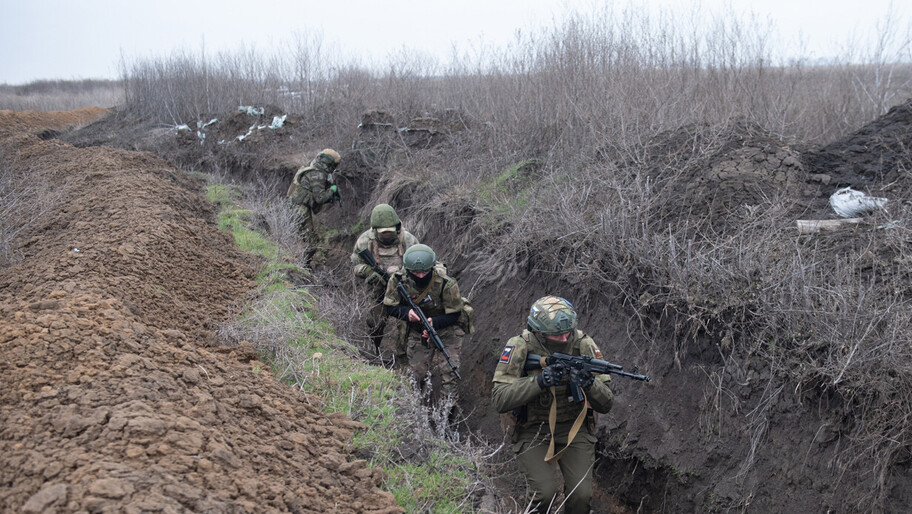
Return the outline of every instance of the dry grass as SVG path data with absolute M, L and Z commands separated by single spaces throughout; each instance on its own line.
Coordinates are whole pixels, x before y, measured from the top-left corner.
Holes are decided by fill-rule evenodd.
M 18 165 L 15 159 L 9 159 L 0 150 L 0 267 L 9 266 L 21 258 L 17 236 L 40 220 L 41 216 L 57 205 L 67 187 L 66 183 L 53 186 L 32 180 L 34 175 L 30 169 L 24 169 Z
M 18 86 L 0 85 L 0 109 L 6 109 L 16 111 L 32 110 L 41 111 L 62 111 L 94 106 L 108 108 L 123 104 L 124 98 L 123 84 L 119 81 L 97 80 L 65 81 L 48 81 L 44 80 Z

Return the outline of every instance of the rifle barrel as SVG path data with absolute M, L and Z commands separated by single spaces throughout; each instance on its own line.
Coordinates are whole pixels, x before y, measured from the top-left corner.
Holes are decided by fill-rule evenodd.
M 562 363 L 570 367 L 587 368 L 590 372 L 602 374 L 614 374 L 650 383 L 651 379 L 649 376 L 623 371 L 623 366 L 587 356 L 576 356 L 560 353 L 555 353 L 545 358 L 545 362 L 549 365 L 557 363 Z M 541 360 L 542 356 L 534 354 L 528 354 L 524 365 L 524 369 L 528 370 L 541 368 Z

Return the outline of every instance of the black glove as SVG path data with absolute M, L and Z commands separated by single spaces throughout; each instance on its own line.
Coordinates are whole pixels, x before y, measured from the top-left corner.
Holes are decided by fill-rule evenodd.
M 590 390 L 594 382 L 594 374 L 573 368 L 570 372 L 570 380 L 577 383 L 581 389 L 587 392 Z
M 564 365 L 558 363 L 558 364 L 547 365 L 537 377 L 536 380 L 540 388 L 543 389 L 559 384 L 564 375 L 565 369 Z
M 369 275 L 365 280 L 365 283 L 369 285 L 373 285 L 375 283 L 382 281 L 382 276 L 378 273 L 375 271 Z

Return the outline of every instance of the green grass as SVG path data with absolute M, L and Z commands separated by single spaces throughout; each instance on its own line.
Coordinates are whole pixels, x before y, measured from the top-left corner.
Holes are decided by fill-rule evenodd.
M 491 228 L 495 228 L 514 218 L 514 213 L 527 207 L 532 197 L 532 183 L 520 172 L 526 168 L 533 168 L 539 166 L 540 162 L 535 159 L 528 159 L 517 163 L 504 170 L 492 179 L 482 182 L 479 186 L 478 195 L 489 208 L 489 213 L 482 221 Z
M 342 229 L 330 229 L 326 231 L 326 236 L 329 241 L 334 241 L 351 236 L 356 236 L 360 234 L 370 226 L 362 220 L 359 220 L 356 224 L 340 228 Z
M 242 192 L 237 186 L 211 185 L 207 188 L 207 199 L 221 207 L 217 220 L 220 229 L 231 233 L 237 246 L 242 250 L 264 258 L 265 263 L 256 276 L 257 282 L 266 287 L 268 292 L 276 291 L 281 289 L 281 284 L 287 275 L 285 271 L 293 271 L 304 274 L 309 273 L 299 266 L 283 261 L 280 248 L 264 234 L 252 227 L 256 213 L 250 210 L 236 207 L 236 203 L 242 198 Z
M 218 184 L 211 184 L 207 186 L 206 195 L 208 201 L 222 207 L 235 204 L 243 195 L 243 194 L 239 186 Z
M 474 482 L 469 471 L 471 467 L 465 460 L 447 451 L 443 441 L 429 452 L 430 457 L 420 462 L 398 462 L 400 445 L 413 444 L 414 420 L 402 415 L 403 398 L 413 393 L 405 378 L 398 373 L 362 361 L 351 344 L 335 335 L 332 324 L 318 315 L 316 305 L 317 299 L 304 290 L 297 290 L 285 280 L 285 271 L 293 270 L 302 273 L 307 271 L 290 263 L 279 247 L 265 235 L 252 228 L 256 213 L 239 207 L 244 195 L 238 186 L 210 185 L 207 189 L 207 199 L 220 206 L 218 224 L 221 229 L 232 234 L 239 248 L 263 258 L 264 263 L 257 277 L 260 301 L 240 315 L 238 322 L 254 332 L 281 326 L 282 333 L 295 334 L 285 342 L 299 351 L 296 372 L 307 377 L 302 386 L 307 393 L 320 397 L 327 413 L 343 412 L 368 428 L 353 435 L 352 446 L 371 455 L 370 466 L 382 468 L 388 475 L 386 486 L 407 513 L 430 509 L 434 512 L 471 512 L 471 507 L 462 504 Z M 262 359 L 278 374 L 283 364 L 270 355 L 262 355 Z M 349 233 L 360 233 L 364 228 L 360 224 L 349 229 Z
M 432 451 L 427 461 L 419 465 L 407 464 L 399 466 L 390 472 L 393 481 L 401 484 L 390 489 L 399 504 L 408 512 L 431 511 L 435 513 L 459 513 L 468 511 L 470 506 L 464 505 L 465 493 L 454 486 L 472 480 L 466 470 L 469 466 L 467 462 L 457 458 L 454 462 L 452 454 L 442 451 Z M 428 469 L 434 470 L 429 474 Z

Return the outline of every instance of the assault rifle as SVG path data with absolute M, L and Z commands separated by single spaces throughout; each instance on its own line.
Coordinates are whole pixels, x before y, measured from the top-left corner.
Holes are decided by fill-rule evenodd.
M 390 274 L 378 264 L 369 249 L 365 249 L 358 252 L 359 257 L 363 260 L 377 273 L 381 276 L 384 281 L 389 282 Z
M 555 353 L 545 357 L 545 365 L 559 364 L 568 369 L 574 369 L 578 372 L 602 374 L 614 374 L 650 383 L 651 378 L 646 375 L 638 374 L 638 367 L 634 366 L 633 373 L 623 371 L 623 366 L 588 356 L 577 356 L 561 353 Z M 584 399 L 581 388 L 575 375 L 570 373 L 569 387 L 572 399 L 576 403 L 581 403 Z M 528 354 L 524 366 L 525 370 L 542 369 L 541 355 Z
M 420 322 L 425 330 L 428 334 L 428 338 L 443 355 L 448 363 L 451 367 L 456 377 L 461 380 L 461 376 L 458 371 L 458 367 L 452 363 L 451 359 L 436 331 L 421 309 L 416 305 L 406 290 L 399 277 L 394 275 L 397 284 L 397 288 L 400 296 L 418 316 Z M 377 273 L 388 282 L 390 276 L 376 261 L 368 249 L 364 249 L 357 254 Z

